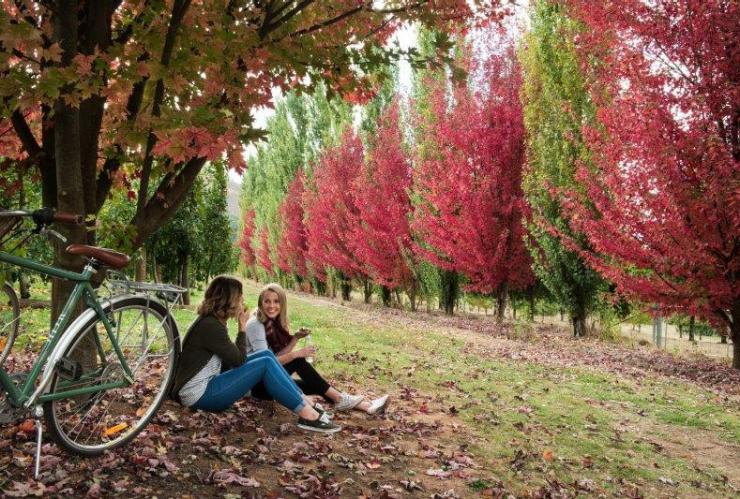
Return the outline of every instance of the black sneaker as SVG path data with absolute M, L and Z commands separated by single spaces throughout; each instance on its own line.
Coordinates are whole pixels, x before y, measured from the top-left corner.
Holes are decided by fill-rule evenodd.
M 320 415 L 318 419 L 313 421 L 302 418 L 299 418 L 297 425 L 300 428 L 305 430 L 328 434 L 337 432 L 341 430 L 341 426 L 337 425 L 330 420 L 328 416 L 325 413 Z
M 313 406 L 314 410 L 315 410 L 320 414 L 318 415 L 326 414 L 329 419 L 332 419 L 334 416 L 333 412 L 330 411 L 326 409 L 319 403 L 315 403 Z

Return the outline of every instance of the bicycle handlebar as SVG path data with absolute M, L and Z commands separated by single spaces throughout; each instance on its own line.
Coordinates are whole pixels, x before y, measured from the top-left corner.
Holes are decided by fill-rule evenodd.
M 6 210 L 0 211 L 0 218 L 5 217 L 31 217 L 37 225 L 42 226 L 50 225 L 55 222 L 59 223 L 75 225 L 82 225 L 84 222 L 84 218 L 82 215 L 64 212 L 58 212 L 52 208 L 43 208 L 32 211 L 26 210 Z

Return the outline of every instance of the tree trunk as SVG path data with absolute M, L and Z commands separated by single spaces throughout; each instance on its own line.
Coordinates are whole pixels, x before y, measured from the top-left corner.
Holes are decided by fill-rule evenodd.
M 372 287 L 373 289 L 372 283 L 368 278 L 363 281 L 364 303 L 368 304 L 371 302 L 372 294 Z
M 182 258 L 181 263 L 180 286 L 186 289 L 182 296 L 183 305 L 190 305 L 191 301 L 190 299 L 189 278 L 189 256 L 186 252 Z
M 535 310 L 535 304 L 536 306 L 535 297 L 535 293 L 534 286 L 530 286 L 527 292 L 528 305 L 528 319 L 530 322 L 534 322 Z M 562 320 L 562 314 L 561 316 L 561 322 Z
M 30 299 L 31 296 L 30 291 L 30 286 L 29 279 L 27 273 L 20 271 L 18 275 L 20 296 L 21 299 Z
M 500 285 L 496 295 L 497 305 L 497 321 L 500 322 L 504 320 L 504 315 L 505 311 L 508 292 L 508 283 L 505 282 Z
M 417 291 L 415 287 L 416 286 L 410 286 L 407 290 L 406 292 L 410 302 L 410 307 L 411 311 L 415 312 L 417 309 Z
M 135 274 L 135 281 L 146 281 L 147 258 L 146 249 L 143 245 L 140 249 L 140 257 L 137 263 Z
M 740 370 L 740 299 L 736 299 L 733 303 L 730 312 L 730 334 L 733 344 L 733 355 L 732 364 L 733 368 Z
M 316 293 L 320 296 L 326 296 L 327 292 L 327 288 L 326 283 L 317 279 L 316 278 L 315 283 Z
M 80 134 L 80 120 L 79 109 L 66 104 L 63 97 L 73 89 L 64 87 L 54 106 L 54 150 L 57 191 L 57 209 L 64 212 L 86 215 L 84 186 L 81 167 Z M 54 39 L 59 41 L 63 52 L 61 63 L 63 67 L 70 66 L 77 51 L 78 31 L 78 2 L 74 0 L 61 0 L 56 5 L 57 9 L 54 13 Z M 53 324 L 61 313 L 74 286 L 73 282 L 63 281 L 53 278 L 51 322 Z M 67 254 L 63 245 L 56 245 L 54 264 L 65 269 L 80 272 L 84 262 L 78 257 Z M 69 243 L 87 243 L 87 236 L 84 227 L 59 224 L 58 230 L 67 238 Z M 81 303 L 70 319 L 74 318 L 81 310 Z
M 459 292 L 459 277 L 456 272 L 447 270 L 440 270 L 441 285 L 440 304 L 440 308 L 444 310 L 445 314 L 449 315 L 453 315 Z
M 572 316 L 572 320 L 574 337 L 578 338 L 586 336 L 586 321 L 585 314 L 578 314 Z
M 351 294 L 352 288 L 350 280 L 343 274 L 340 273 L 339 280 L 340 278 L 340 284 L 341 296 L 343 301 L 351 301 Z
M 389 307 L 391 304 L 391 290 L 387 287 L 382 285 L 381 290 L 381 298 L 382 302 L 385 307 Z
M 689 341 L 694 342 L 695 342 L 695 316 L 691 316 L 690 318 L 689 327 Z

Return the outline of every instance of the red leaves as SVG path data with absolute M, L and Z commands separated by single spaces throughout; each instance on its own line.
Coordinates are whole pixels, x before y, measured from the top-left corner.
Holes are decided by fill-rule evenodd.
M 411 186 L 411 164 L 404 151 L 398 120 L 398 102 L 394 101 L 379 119 L 378 128 L 373 139 L 374 146 L 368 153 L 365 165 L 357 165 L 362 172 L 354 182 L 355 201 L 358 209 L 359 223 L 354 227 L 353 244 L 354 251 L 361 262 L 364 270 L 376 283 L 391 288 L 397 288 L 412 285 L 413 276 L 409 267 L 409 260 L 412 255 L 412 241 L 409 223 L 411 203 L 408 193 Z
M 422 257 L 443 268 L 464 273 L 470 281 L 468 288 L 475 291 L 490 292 L 505 284 L 514 289 L 527 287 L 533 280 L 528 252 L 524 246 L 522 220 L 527 214 L 521 187 L 521 174 L 524 163 L 524 126 L 518 90 L 521 84 L 521 76 L 512 50 L 493 56 L 483 64 L 488 92 L 484 95 L 472 95 L 464 83 L 454 90 L 455 105 L 450 112 L 446 81 L 431 81 L 431 119 L 425 116 L 416 128 L 426 131 L 422 137 L 423 145 L 418 152 L 418 166 L 414 176 L 414 188 L 422 199 L 415 212 L 413 226 L 423 241 L 416 250 Z
M 596 3 L 571 0 L 571 13 L 587 24 L 588 35 L 579 40 L 580 56 L 602 58 L 605 62 L 589 74 L 593 81 L 591 96 L 597 107 L 598 130 L 584 129 L 584 137 L 592 153 L 593 164 L 579 166 L 577 177 L 584 187 L 584 192 L 566 191 L 571 228 L 587 235 L 592 248 L 580 252 L 591 265 L 617 286 L 619 292 L 650 303 L 658 303 L 663 309 L 701 315 L 717 323 L 737 323 L 736 313 L 740 287 L 736 277 L 740 264 L 740 254 L 736 250 L 740 236 L 740 211 L 737 204 L 740 181 L 736 127 L 732 132 L 724 125 L 740 113 L 740 95 L 737 88 L 738 48 L 729 49 L 726 40 L 735 38 L 740 6 L 735 2 L 698 2 L 691 0 L 647 4 L 638 0 L 614 0 Z
M 309 259 L 315 266 L 315 272 L 320 275 L 326 266 L 334 267 L 350 279 L 364 275 L 360 261 L 354 251 L 354 229 L 358 222 L 358 211 L 353 190 L 353 184 L 364 161 L 362 144 L 358 136 L 349 129 L 342 136 L 339 145 L 325 150 L 314 170 L 314 184 L 313 189 L 306 190 L 304 195 L 305 223 Z

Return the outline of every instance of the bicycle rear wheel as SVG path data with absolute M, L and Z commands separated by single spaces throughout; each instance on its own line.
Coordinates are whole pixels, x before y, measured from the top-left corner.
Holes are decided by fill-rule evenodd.
M 71 451 L 85 455 L 96 455 L 129 442 L 146 426 L 166 397 L 174 378 L 179 346 L 179 338 L 175 322 L 162 305 L 145 297 L 132 296 L 104 309 L 106 315 L 114 321 L 114 335 L 133 375 L 133 382 L 122 387 L 46 402 L 44 410 L 48 430 L 59 444 Z M 100 318 L 96 316 L 81 327 L 57 366 L 50 385 L 51 393 L 124 381 L 125 374 L 111 341 Z
M 18 333 L 20 312 L 19 300 L 12 286 L 6 282 L 0 289 L 0 366 L 2 366 L 11 350 Z

